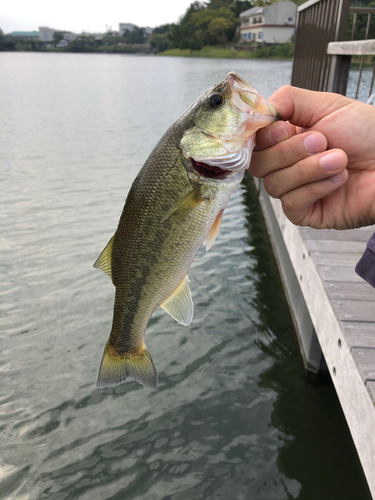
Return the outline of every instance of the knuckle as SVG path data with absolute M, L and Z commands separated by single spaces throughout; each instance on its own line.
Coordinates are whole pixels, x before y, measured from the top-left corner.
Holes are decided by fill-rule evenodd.
M 298 162 L 295 164 L 296 170 L 295 175 L 296 181 L 296 185 L 303 185 L 311 181 L 308 177 L 308 170 L 304 166 L 302 162 Z
M 283 167 L 290 166 L 291 162 L 290 153 L 290 147 L 289 143 L 286 142 L 282 142 L 277 145 L 277 150 L 278 162 L 279 164 L 285 166 Z
M 296 208 L 296 203 L 294 199 L 293 193 L 287 193 L 281 197 L 282 207 L 284 212 L 287 213 L 293 212 Z
M 283 85 L 276 91 L 274 95 L 288 95 L 292 92 L 293 88 L 291 85 Z
M 274 198 L 278 198 L 280 195 L 279 187 L 277 181 L 277 176 L 273 173 L 274 174 L 269 174 L 264 177 L 263 181 L 264 187 L 267 192 L 270 196 Z

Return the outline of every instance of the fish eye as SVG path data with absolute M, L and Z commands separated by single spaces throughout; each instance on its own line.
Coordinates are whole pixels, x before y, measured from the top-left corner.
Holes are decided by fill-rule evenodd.
M 222 106 L 224 104 L 225 100 L 223 95 L 219 93 L 212 93 L 208 98 L 208 104 L 213 108 L 218 108 Z

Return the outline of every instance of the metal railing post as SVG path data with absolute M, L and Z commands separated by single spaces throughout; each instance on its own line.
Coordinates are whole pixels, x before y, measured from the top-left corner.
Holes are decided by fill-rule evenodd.
M 331 61 L 329 77 L 327 87 L 327 91 L 345 95 L 346 93 L 347 84 L 350 66 L 350 56 L 332 56 Z M 350 5 L 350 0 L 340 0 L 339 8 L 337 18 L 335 37 L 334 41 L 345 41 L 349 17 Z

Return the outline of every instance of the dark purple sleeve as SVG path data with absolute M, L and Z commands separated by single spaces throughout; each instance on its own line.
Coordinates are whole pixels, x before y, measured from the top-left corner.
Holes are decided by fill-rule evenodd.
M 375 232 L 369 240 L 366 248 L 361 258 L 357 264 L 355 270 L 357 274 L 375 288 Z

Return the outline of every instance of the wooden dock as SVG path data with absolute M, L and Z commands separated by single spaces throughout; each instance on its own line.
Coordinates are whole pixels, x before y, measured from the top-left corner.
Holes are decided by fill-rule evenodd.
M 261 204 L 293 317 L 302 353 L 306 367 L 311 371 L 329 370 L 349 427 L 373 497 L 375 498 L 375 290 L 355 273 L 354 268 L 361 256 L 371 235 L 375 230 L 375 226 L 347 231 L 319 230 L 294 226 L 284 215 L 280 201 L 269 197 L 261 181 L 257 181 Z

